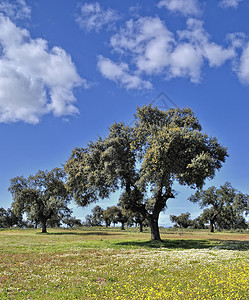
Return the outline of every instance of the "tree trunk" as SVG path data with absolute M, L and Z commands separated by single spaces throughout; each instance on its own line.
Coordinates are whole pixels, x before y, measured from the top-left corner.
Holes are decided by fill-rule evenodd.
M 161 184 L 160 189 L 159 187 L 158 191 L 155 196 L 156 200 L 153 213 L 149 218 L 151 230 L 151 240 L 154 240 L 161 241 L 158 223 L 159 217 L 160 212 L 165 208 L 167 200 L 170 198 L 175 198 L 171 191 L 171 188 L 168 188 L 165 193 L 161 192 L 163 191 L 163 184 Z
M 125 230 L 125 226 L 124 228 L 125 223 L 124 222 L 120 223 L 123 224 L 121 226 L 121 230 Z
M 158 222 L 158 217 L 156 218 L 152 216 L 150 219 L 151 235 L 151 240 L 154 240 L 161 241 L 159 229 Z
M 214 221 L 212 220 L 210 220 L 210 232 L 214 232 Z
M 214 214 L 210 219 L 210 232 L 214 232 L 214 225 L 216 217 L 216 214 Z
M 42 225 L 42 233 L 47 233 L 47 231 L 46 220 L 43 220 L 41 221 Z
M 34 228 L 37 229 L 38 227 L 38 221 L 35 221 Z
M 139 225 L 140 231 L 141 232 L 143 232 L 143 225 L 142 221 Z

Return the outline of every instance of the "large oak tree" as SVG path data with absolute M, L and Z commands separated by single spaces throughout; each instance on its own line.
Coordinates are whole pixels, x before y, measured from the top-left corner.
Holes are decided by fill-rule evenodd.
M 173 185 L 176 180 L 182 185 L 186 185 L 196 188 L 201 188 L 206 178 L 213 178 L 216 170 L 220 169 L 227 155 L 227 150 L 219 144 L 216 138 L 211 138 L 201 131 L 201 126 L 191 109 L 172 109 L 164 111 L 150 105 L 138 108 L 135 117 L 135 122 L 133 126 L 127 126 L 122 123 L 115 123 L 110 127 L 108 136 L 104 139 L 100 138 L 95 142 L 91 142 L 86 148 L 75 148 L 65 166 L 65 170 L 68 174 L 67 188 L 79 205 L 85 206 L 100 199 L 108 198 L 110 194 L 118 189 L 122 189 L 122 207 L 141 213 L 150 223 L 152 240 L 160 240 L 158 223 L 160 212 L 165 209 L 167 200 L 174 197 Z

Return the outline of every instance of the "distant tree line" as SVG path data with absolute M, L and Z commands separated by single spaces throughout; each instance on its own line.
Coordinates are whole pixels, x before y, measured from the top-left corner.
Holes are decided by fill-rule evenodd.
M 42 225 L 40 221 L 39 220 L 35 221 L 28 217 L 24 221 L 23 217 L 23 213 L 17 216 L 13 211 L 11 208 L 5 209 L 2 206 L 0 209 L 0 228 L 11 228 L 15 227 L 24 228 L 35 228 L 42 227 Z M 57 215 L 56 217 L 55 213 L 51 218 L 47 220 L 46 227 L 52 228 L 64 226 L 72 228 L 76 226 L 82 226 L 82 222 L 81 220 L 77 218 L 72 216 L 72 212 L 70 209 L 67 215 Z
M 122 196 L 117 201 L 117 206 L 108 207 L 105 211 L 99 206 L 95 206 L 91 214 L 87 215 L 84 224 L 90 226 L 115 225 L 121 222 L 121 228 L 135 224 L 139 225 L 141 232 L 144 226 L 151 226 L 151 240 L 161 240 L 158 221 L 160 213 L 166 210 L 168 199 L 174 199 L 176 195 L 173 186 L 175 182 L 197 189 L 196 193 L 189 198 L 191 202 L 199 204 L 205 211 L 197 218 L 191 221 L 189 213 L 184 213 L 179 216 L 170 216 L 171 220 L 176 226 L 183 227 L 204 228 L 208 223 L 212 232 L 216 229 L 247 228 L 245 217 L 248 211 L 248 196 L 237 191 L 228 183 L 218 189 L 211 187 L 206 191 L 202 189 L 206 179 L 214 178 L 215 172 L 221 168 L 227 156 L 227 149 L 219 144 L 216 138 L 212 138 L 203 132 L 200 123 L 190 108 L 163 111 L 149 104 L 137 109 L 134 124 L 128 126 L 123 123 L 113 123 L 109 129 L 108 136 L 104 138 L 100 137 L 94 142 L 90 142 L 86 148 L 75 148 L 63 168 L 56 168 L 50 171 L 39 171 L 34 175 L 27 177 L 19 176 L 12 178 L 9 190 L 13 197 L 13 201 L 10 211 L 2 209 L 0 226 L 23 226 L 22 216 L 26 214 L 28 225 L 41 226 L 43 234 L 47 232 L 47 226 L 59 226 L 63 223 L 70 227 L 81 224 L 81 221 L 72 216 L 72 212 L 67 206 L 73 198 L 79 206 L 86 206 L 102 199 L 108 201 L 112 193 L 119 190 Z M 9 221 L 15 217 L 18 219 L 14 222 Z
M 84 225 L 91 227 L 96 226 L 103 226 L 103 223 L 104 224 L 106 228 L 111 226 L 112 223 L 114 227 L 117 223 L 121 223 L 121 229 L 125 231 L 125 225 L 129 227 L 133 226 L 138 227 L 139 225 L 140 232 L 143 232 L 143 227 L 148 227 L 149 225 L 148 220 L 147 220 L 139 213 L 134 213 L 130 210 L 125 209 L 118 206 L 115 206 L 107 207 L 107 209 L 103 209 L 99 206 L 95 206 L 92 210 L 92 214 L 87 215 L 85 219 L 86 219 Z
M 42 232 L 46 232 L 46 227 L 59 227 L 63 225 L 71 228 L 77 226 L 86 226 L 90 227 L 99 226 L 106 226 L 106 228 L 112 225 L 121 224 L 121 229 L 125 230 L 125 225 L 129 227 L 136 226 L 142 232 L 144 226 L 148 228 L 149 222 L 141 213 L 132 211 L 124 208 L 120 205 L 108 207 L 104 209 L 97 205 L 92 209 L 92 213 L 87 215 L 84 222 L 72 216 L 72 211 L 67 207 L 68 193 L 63 182 L 65 174 L 61 169 L 56 168 L 49 172 L 39 171 L 35 176 L 31 176 L 27 179 L 20 177 L 11 178 L 11 185 L 10 190 L 14 196 L 14 200 L 11 208 L 5 209 L 0 207 L 0 228 L 9 228 L 15 226 L 28 228 L 42 226 Z M 219 230 L 246 229 L 249 227 L 246 221 L 246 217 L 249 211 L 249 206 L 248 195 L 238 191 L 227 182 L 218 189 L 213 186 L 206 190 L 199 190 L 187 199 L 193 203 L 197 203 L 204 209 L 200 216 L 192 220 L 189 212 L 183 213 L 179 215 L 170 215 L 170 220 L 176 228 L 205 229 L 209 227 L 212 233 L 214 229 Z M 27 221 L 22 219 L 25 212 L 27 216 Z M 60 187 L 65 194 L 59 192 Z M 44 218 L 46 223 L 44 227 Z
M 17 215 L 13 212 L 13 208 L 4 209 L 2 206 L 0 209 L 0 228 L 10 228 L 14 227 L 25 228 L 37 228 L 37 227 L 42 224 L 38 221 L 40 220 L 35 221 L 30 218 L 30 215 L 25 221 L 23 218 L 23 214 Z M 46 225 L 51 228 L 60 227 L 64 225 L 68 227 L 82 226 L 82 224 L 81 220 L 76 218 L 72 216 L 72 212 L 69 208 L 68 211 L 66 215 L 58 215 L 54 214 L 51 218 L 47 220 L 47 224 Z

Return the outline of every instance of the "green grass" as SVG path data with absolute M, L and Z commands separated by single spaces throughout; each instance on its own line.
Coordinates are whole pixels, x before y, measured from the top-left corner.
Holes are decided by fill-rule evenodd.
M 41 234 L 39 230 L 28 229 L 24 230 L 0 230 L 0 299 L 173 299 L 249 299 L 249 233 L 216 233 L 212 234 L 207 231 L 173 230 L 161 229 L 162 242 L 151 242 L 149 232 L 139 233 L 136 229 L 123 231 L 117 228 L 98 228 L 89 230 L 85 229 L 72 230 L 62 229 L 49 229 L 49 234 Z

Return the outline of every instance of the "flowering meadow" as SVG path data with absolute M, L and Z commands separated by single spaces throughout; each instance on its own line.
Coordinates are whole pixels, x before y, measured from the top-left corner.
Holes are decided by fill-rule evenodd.
M 109 230 L 101 229 L 94 231 L 82 230 L 50 229 L 48 234 L 42 234 L 37 230 L 17 230 L 0 230 L 0 299 L 149 299 L 249 299 L 249 233 L 218 233 L 210 234 L 205 231 L 188 232 L 168 231 L 162 233 L 163 243 L 149 241 L 149 234 L 132 231 Z

